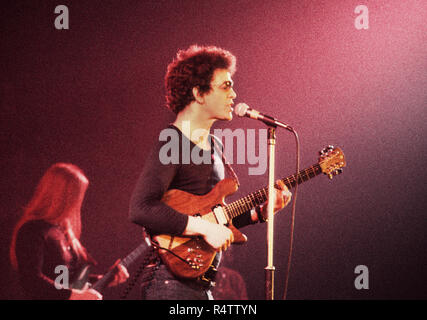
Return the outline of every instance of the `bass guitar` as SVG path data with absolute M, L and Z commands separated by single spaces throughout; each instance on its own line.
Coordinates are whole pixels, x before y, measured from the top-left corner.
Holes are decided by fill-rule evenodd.
M 85 265 L 81 270 L 76 278 L 73 282 L 70 288 L 79 289 L 83 289 L 87 285 L 101 293 L 113 280 L 115 275 L 118 271 L 118 265 L 112 268 L 104 275 L 91 286 L 88 281 L 90 268 L 90 265 Z M 133 264 L 139 257 L 143 255 L 148 251 L 151 246 L 151 241 L 147 238 L 145 238 L 145 242 L 143 242 L 129 254 L 124 258 L 117 263 L 127 268 Z
M 206 195 L 198 196 L 181 190 L 173 189 L 166 191 L 161 200 L 170 207 L 181 213 L 192 216 L 198 216 L 213 223 L 224 224 L 232 230 L 234 237 L 234 244 L 241 244 L 247 241 L 247 237 L 232 225 L 232 219 L 246 212 L 267 201 L 268 197 L 268 186 L 229 204 L 225 204 L 224 198 L 238 191 L 238 186 L 234 179 L 227 178 L 217 183 L 213 189 Z M 178 277 L 188 279 L 196 278 L 208 271 L 215 256 L 216 251 L 200 237 L 158 235 L 153 238 L 153 246 L 158 248 L 161 259 L 173 274 Z M 340 148 L 329 146 L 321 150 L 318 163 L 282 180 L 289 189 L 322 173 L 326 174 L 330 179 L 341 172 L 346 163 L 344 154 Z

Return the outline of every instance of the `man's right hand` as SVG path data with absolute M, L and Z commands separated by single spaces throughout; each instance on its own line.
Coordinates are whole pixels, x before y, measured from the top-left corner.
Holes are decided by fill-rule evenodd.
M 202 236 L 207 243 L 217 251 L 225 251 L 230 246 L 234 239 L 232 231 L 228 228 L 226 226 L 209 222 L 198 217 L 189 216 L 187 226 L 183 234 L 188 236 L 195 235 Z

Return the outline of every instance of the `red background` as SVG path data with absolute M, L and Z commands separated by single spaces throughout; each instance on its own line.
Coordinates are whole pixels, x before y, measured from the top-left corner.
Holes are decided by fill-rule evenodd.
M 237 72 L 234 77 L 237 102 L 244 102 L 293 126 L 299 134 L 301 142 L 302 169 L 317 162 L 317 151 L 329 144 L 341 146 L 349 163 L 343 174 L 330 181 L 323 176 L 301 185 L 298 195 L 294 249 L 288 294 L 289 299 L 395 299 L 426 298 L 426 207 L 425 186 L 427 81 L 427 6 L 425 1 L 362 1 L 369 9 L 369 30 L 357 30 L 354 25 L 356 1 L 219 1 L 106 1 L 15 1 L 3 6 L 1 14 L 1 171 L 1 297 L 9 300 L 20 296 L 8 263 L 7 254 L 12 229 L 42 174 L 53 163 L 60 161 L 72 162 L 84 170 L 91 182 L 83 208 L 83 242 L 99 262 L 99 273 L 103 271 L 119 257 L 123 257 L 141 242 L 139 228 L 128 221 L 128 205 L 131 193 L 149 148 L 174 115 L 165 108 L 163 80 L 167 65 L 178 49 L 194 44 L 223 46 L 237 56 Z M 265 225 L 245 228 L 250 243 L 233 250 L 233 266 L 245 279 L 250 299 L 264 299 L 264 268 L 266 264 L 266 229 Z M 289 206 L 276 219 L 275 263 L 276 267 L 276 299 L 281 299 L 289 247 L 290 211 Z M 295 143 L 291 134 L 278 130 L 276 176 L 282 177 L 293 174 L 295 166 Z M 267 184 L 267 176 L 248 176 L 248 165 L 234 165 L 242 185 L 237 198 Z M 54 8 L 61 3 L 69 7 L 70 30 L 56 30 Z M 369 267 L 369 290 L 356 290 L 354 269 L 358 264 Z M 235 119 L 230 123 L 217 123 L 214 128 L 264 128 L 262 124 L 246 119 Z M 106 299 L 117 299 L 122 288 L 108 290 Z M 139 298 L 136 287 L 130 297 Z

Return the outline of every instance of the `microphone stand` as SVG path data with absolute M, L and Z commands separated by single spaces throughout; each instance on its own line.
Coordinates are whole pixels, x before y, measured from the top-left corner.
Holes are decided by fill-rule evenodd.
M 267 265 L 265 268 L 265 288 L 266 300 L 274 300 L 274 276 L 275 268 L 273 262 L 274 234 L 274 215 L 275 193 L 275 159 L 276 131 L 276 126 L 269 126 L 268 133 L 267 141 L 269 148 L 269 172 L 268 195 L 268 202 L 267 233 Z
M 236 107 L 236 111 L 239 116 L 246 116 L 250 118 L 262 121 L 269 127 L 268 132 L 267 143 L 269 147 L 269 172 L 268 195 L 268 201 L 267 232 L 267 265 L 265 268 L 265 290 L 266 300 L 274 300 L 274 276 L 275 268 L 273 263 L 274 243 L 274 215 L 275 193 L 275 156 L 276 134 L 276 128 L 278 127 L 283 128 L 294 133 L 293 128 L 282 122 L 270 116 L 262 114 L 256 110 L 250 109 L 246 104 L 238 104 Z

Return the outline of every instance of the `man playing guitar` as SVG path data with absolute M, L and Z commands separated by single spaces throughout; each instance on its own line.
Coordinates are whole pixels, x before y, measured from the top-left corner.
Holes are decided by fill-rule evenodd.
M 146 269 L 149 276 L 144 278 L 142 294 L 142 299 L 211 299 L 209 288 L 212 282 L 211 273 L 217 268 L 221 258 L 221 252 L 226 250 L 235 240 L 235 229 L 264 220 L 267 215 L 267 205 L 261 205 L 232 219 L 225 213 L 226 221 L 219 219 L 217 214 L 212 220 L 201 218 L 206 210 L 201 208 L 217 193 L 222 193 L 220 188 L 216 185 L 224 180 L 226 171 L 237 179 L 230 165 L 226 163 L 222 153 L 222 145 L 209 133 L 216 120 L 232 121 L 233 101 L 236 97 L 232 77 L 235 71 L 235 57 L 228 51 L 215 47 L 192 46 L 186 50 L 179 51 L 176 58 L 169 64 L 165 78 L 167 107 L 177 115 L 175 121 L 165 129 L 169 140 L 158 142 L 146 159 L 143 171 L 138 180 L 130 201 L 130 218 L 132 222 L 144 227 L 154 240 L 158 247 L 151 262 Z M 275 211 L 279 210 L 290 202 L 291 194 L 283 182 L 279 181 L 276 186 Z M 179 161 L 163 161 L 165 147 L 170 148 L 172 153 L 177 152 Z M 173 270 L 174 265 L 179 262 L 188 265 L 189 272 L 181 274 Z M 207 252 L 213 251 L 212 259 L 205 263 L 201 255 L 195 253 L 205 248 Z M 208 154 L 210 161 L 195 164 L 193 155 Z M 194 254 L 191 259 L 177 253 L 183 247 L 186 254 Z M 204 270 L 205 266 L 210 268 L 205 273 L 198 275 L 197 270 Z M 190 146 L 190 154 L 186 155 L 184 145 Z M 195 239 L 191 246 L 185 243 L 189 239 Z M 172 189 L 180 194 L 169 193 Z M 196 276 L 192 276 L 191 270 L 196 272 Z M 165 259 L 167 253 L 171 258 Z M 159 240 L 167 239 L 166 243 Z

